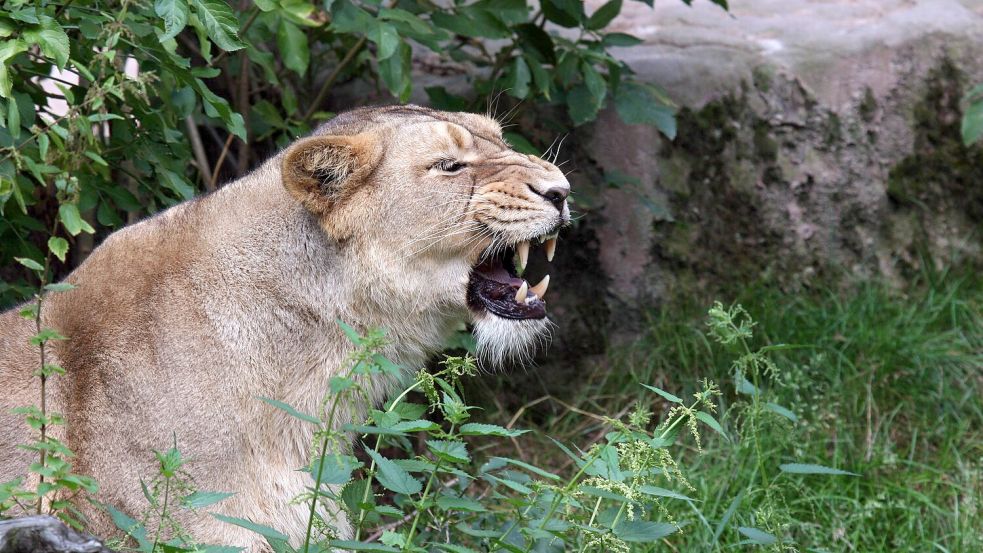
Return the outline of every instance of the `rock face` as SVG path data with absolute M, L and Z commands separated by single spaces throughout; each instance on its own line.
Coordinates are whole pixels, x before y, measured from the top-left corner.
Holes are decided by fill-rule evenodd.
M 0 521 L 0 553 L 114 553 L 98 540 L 88 535 L 82 534 L 70 528 L 56 518 L 48 515 L 40 515 Z
M 598 174 L 628 174 L 639 181 L 599 191 L 575 238 L 590 244 L 602 280 L 589 289 L 608 291 L 604 306 L 561 298 L 558 308 L 571 314 L 591 309 L 607 327 L 630 331 L 640 307 L 655 305 L 671 296 L 771 275 L 791 287 L 819 279 L 882 276 L 901 283 L 930 264 L 941 266 L 983 258 L 983 147 L 966 148 L 958 141 L 962 92 L 983 79 L 983 0 L 733 0 L 730 14 L 705 0 L 688 7 L 678 2 L 657 2 L 655 9 L 636 2 L 627 3 L 611 30 L 632 33 L 646 42 L 619 52 L 643 80 L 661 85 L 681 106 L 676 140 L 670 142 L 650 127 L 623 124 L 611 109 L 577 138 L 597 171 L 581 171 L 577 188 L 597 187 Z M 583 344 L 583 321 L 558 333 L 561 349 Z M 582 270 L 583 259 L 564 272 Z M 561 243 L 561 255 L 572 249 Z M 590 2 L 588 12 L 602 3 Z

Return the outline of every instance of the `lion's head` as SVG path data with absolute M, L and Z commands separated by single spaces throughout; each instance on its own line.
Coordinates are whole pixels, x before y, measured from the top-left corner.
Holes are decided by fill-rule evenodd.
M 493 363 L 509 357 L 526 354 L 549 331 L 544 298 L 549 282 L 548 274 L 535 284 L 520 277 L 532 246 L 541 243 L 549 261 L 554 257 L 558 230 L 569 222 L 570 214 L 566 199 L 571 188 L 563 173 L 553 164 L 538 157 L 515 152 L 503 138 L 500 125 L 493 119 L 478 114 L 442 112 L 416 106 L 392 106 L 357 110 L 341 114 L 308 137 L 292 145 L 283 156 L 282 169 L 285 187 L 318 218 L 322 228 L 339 243 L 359 243 L 361 274 L 374 295 L 401 295 L 426 308 L 470 313 L 480 354 Z

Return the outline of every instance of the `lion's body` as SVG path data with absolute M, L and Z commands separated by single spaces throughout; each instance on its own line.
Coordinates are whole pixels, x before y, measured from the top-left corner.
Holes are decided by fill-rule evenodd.
M 199 489 L 237 493 L 212 510 L 265 523 L 295 538 L 304 534 L 307 507 L 288 504 L 311 483 L 298 469 L 308 463 L 313 429 L 255 398 L 276 398 L 312 414 L 318 412 L 330 377 L 339 373 L 352 347 L 335 322 L 341 319 L 359 328 L 384 327 L 391 342 L 385 354 L 403 367 L 416 368 L 441 346 L 449 331 L 469 314 L 462 299 L 475 255 L 451 249 L 413 256 L 405 253 L 428 228 L 423 210 L 381 210 L 371 195 L 384 193 L 392 207 L 436 200 L 415 189 L 400 190 L 398 166 L 391 175 L 380 169 L 373 186 L 353 192 L 343 212 L 330 221 L 317 215 L 283 185 L 281 153 L 252 173 L 210 195 L 179 206 L 111 235 L 67 280 L 78 288 L 45 297 L 42 322 L 70 339 L 48 344 L 49 360 L 63 366 L 68 374 L 50 379 L 48 409 L 66 414 L 65 441 L 77 454 L 76 471 L 96 478 L 103 488 L 98 499 L 136 516 L 147 507 L 139 481 L 155 475 L 154 450 L 167 450 L 175 437 Z M 28 344 L 35 327 L 13 310 L 0 317 L 0 482 L 24 474 L 35 456 L 14 446 L 32 439 L 22 417 L 9 414 L 10 407 L 40 404 L 37 381 L 38 349 Z M 192 535 L 216 543 L 260 548 L 258 536 L 203 514 L 183 520 Z M 371 382 L 376 403 L 384 400 L 394 382 Z M 101 533 L 110 532 L 107 518 L 92 511 Z M 345 417 L 359 417 L 369 405 L 351 405 Z M 347 532 L 347 521 L 338 520 L 341 535 Z M 405 238 L 393 243 L 393 232 Z

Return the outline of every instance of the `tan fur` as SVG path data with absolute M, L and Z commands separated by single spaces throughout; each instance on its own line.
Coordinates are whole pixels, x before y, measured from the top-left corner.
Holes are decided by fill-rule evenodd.
M 213 194 L 180 205 L 111 235 L 67 280 L 78 289 L 49 296 L 43 308 L 43 322 L 70 338 L 49 347 L 49 356 L 68 373 L 52 380 L 48 405 L 69 419 L 62 436 L 76 453 L 76 471 L 95 477 L 103 487 L 98 499 L 136 516 L 147 507 L 138 479 L 155 475 L 152 450 L 167 450 L 174 435 L 200 490 L 237 492 L 213 510 L 271 525 L 299 540 L 306 526 L 305 506 L 288 504 L 310 482 L 296 469 L 307 464 L 312 429 L 256 399 L 259 395 L 281 400 L 315 414 L 331 378 L 352 348 L 335 323 L 338 318 L 360 328 L 385 327 L 392 342 L 385 354 L 409 370 L 419 367 L 440 345 L 457 321 L 489 315 L 468 313 L 464 292 L 470 270 L 486 246 L 536 237 L 569 218 L 536 193 L 554 186 L 569 187 L 562 173 L 549 162 L 510 151 L 495 120 L 472 114 L 436 112 L 411 105 L 346 112 L 244 177 Z M 13 406 L 38 405 L 37 350 L 28 344 L 34 329 L 13 310 L 0 316 L 0 482 L 24 474 L 34 455 L 14 447 L 32 438 L 22 418 L 8 413 Z M 202 514 L 182 520 L 194 536 L 204 542 L 262 549 L 260 537 Z M 487 339 L 528 344 L 529 336 L 514 338 L 505 334 L 542 331 L 535 324 L 515 325 L 497 319 Z M 442 157 L 464 160 L 470 168 L 454 177 L 430 169 Z M 392 391 L 393 382 L 372 382 L 373 401 L 380 402 Z M 99 535 L 113 530 L 105 516 L 87 507 Z M 368 405 L 351 405 L 346 419 L 360 418 Z M 349 532 L 348 521 L 337 520 L 342 537 Z

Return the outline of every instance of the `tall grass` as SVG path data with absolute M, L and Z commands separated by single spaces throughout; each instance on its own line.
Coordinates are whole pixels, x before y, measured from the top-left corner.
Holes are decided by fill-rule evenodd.
M 584 378 L 585 385 L 560 398 L 570 408 L 612 412 L 638 398 L 637 383 L 652 383 L 680 396 L 697 390 L 705 377 L 722 383 L 722 424 L 742 439 L 728 441 L 709 436 L 701 454 L 689 448 L 678 458 L 695 490 L 693 523 L 671 541 L 679 551 L 715 551 L 720 543 L 739 543 L 737 527 L 768 524 L 781 529 L 798 550 L 835 551 L 983 551 L 983 477 L 983 279 L 974 274 L 962 277 L 945 275 L 919 283 L 904 293 L 878 283 L 862 283 L 847 293 L 827 290 L 791 295 L 769 285 L 751 285 L 735 298 L 756 319 L 754 344 L 770 347 L 775 370 L 759 383 L 765 400 L 790 409 L 795 422 L 782 416 L 762 417 L 754 430 L 745 426 L 746 404 L 756 396 L 736 392 L 733 354 L 715 345 L 706 332 L 706 313 L 695 305 L 675 304 L 649 315 L 644 336 Z M 759 465 L 745 448 L 754 442 L 769 466 L 805 460 L 846 469 L 862 475 L 853 479 L 782 473 L 764 482 Z M 554 436 L 589 436 L 593 430 L 575 418 L 575 413 L 561 406 L 554 414 L 544 408 L 518 419 L 539 420 L 538 428 Z M 729 523 L 719 536 L 717 525 L 727 518 Z M 549 465 L 544 455 L 534 461 Z

